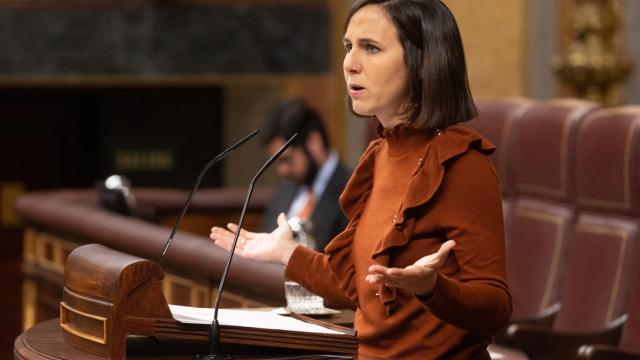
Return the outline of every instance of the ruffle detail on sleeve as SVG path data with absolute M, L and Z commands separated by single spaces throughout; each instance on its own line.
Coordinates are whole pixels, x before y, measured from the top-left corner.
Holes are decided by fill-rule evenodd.
M 459 125 L 454 125 L 447 128 L 434 138 L 426 148 L 420 168 L 415 172 L 407 188 L 402 205 L 395 217 L 393 228 L 384 236 L 374 249 L 371 257 L 378 265 L 389 266 L 389 254 L 391 249 L 404 246 L 410 241 L 417 221 L 410 210 L 427 203 L 439 189 L 443 181 L 446 169 L 446 162 L 465 153 L 472 148 L 487 155 L 495 152 L 495 147 L 487 140 L 475 131 Z M 397 289 L 384 286 L 380 294 L 380 300 L 386 308 L 388 316 L 397 308 Z
M 375 161 L 375 154 L 380 145 L 383 140 L 379 139 L 371 142 L 361 157 L 360 160 L 339 199 L 341 207 L 350 221 L 355 218 L 356 213 L 362 208 L 367 199 L 367 195 L 371 191 Z
M 464 153 L 469 149 L 472 148 L 486 155 L 494 154 L 495 150 L 495 146 L 491 142 L 475 131 L 465 126 L 459 125 L 453 125 L 442 131 L 440 136 L 436 136 L 433 142 L 437 157 L 438 163 L 443 164 L 448 160 Z
M 349 221 L 347 227 L 330 242 L 324 249 L 325 253 L 328 254 L 328 262 L 329 266 L 336 277 L 340 281 L 339 286 L 346 293 L 347 297 L 357 304 L 357 290 L 352 282 L 355 271 L 351 254 L 351 245 L 354 238 L 358 223 L 368 197 L 372 189 L 373 173 L 375 158 L 375 153 L 380 145 L 381 140 L 376 140 L 371 142 L 361 157 L 359 162 L 351 178 L 347 184 L 340 198 L 340 204 Z

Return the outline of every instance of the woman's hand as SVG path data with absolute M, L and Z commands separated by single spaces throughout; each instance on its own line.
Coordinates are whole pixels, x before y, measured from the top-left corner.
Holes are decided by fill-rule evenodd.
M 256 260 L 275 262 L 279 262 L 286 265 L 292 253 L 298 245 L 293 238 L 292 232 L 285 215 L 281 213 L 277 219 L 278 226 L 272 233 L 257 233 L 251 232 L 241 229 L 238 240 L 235 252 L 240 256 Z M 228 224 L 226 229 L 219 227 L 214 227 L 211 229 L 210 238 L 214 240 L 215 244 L 230 251 L 233 241 L 234 235 L 237 229 L 237 224 Z
M 368 274 L 365 279 L 370 284 L 379 287 L 386 285 L 395 287 L 404 288 L 420 296 L 429 296 L 432 292 L 435 286 L 437 272 L 444 263 L 450 251 L 456 244 L 454 240 L 449 240 L 442 244 L 437 252 L 421 258 L 412 265 L 402 268 L 390 268 L 379 265 L 373 265 L 369 267 Z

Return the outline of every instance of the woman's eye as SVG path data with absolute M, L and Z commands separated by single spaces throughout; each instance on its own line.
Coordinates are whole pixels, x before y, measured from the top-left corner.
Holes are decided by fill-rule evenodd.
M 381 50 L 377 47 L 373 45 L 366 45 L 366 51 L 369 53 L 376 53 L 380 51 Z
M 344 45 L 347 52 L 350 52 L 352 48 L 352 44 L 346 44 Z

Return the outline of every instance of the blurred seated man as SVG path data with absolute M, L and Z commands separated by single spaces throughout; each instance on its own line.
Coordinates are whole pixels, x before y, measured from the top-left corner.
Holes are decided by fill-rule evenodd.
M 294 99 L 277 104 L 265 121 L 263 142 L 270 155 L 276 152 L 295 132 L 299 134 L 275 164 L 278 174 L 286 180 L 277 188 L 265 214 L 263 221 L 263 231 L 270 232 L 277 227 L 276 220 L 279 213 L 285 213 L 295 232 L 300 224 L 303 231 L 297 235 L 303 244 L 308 237 L 314 238 L 309 246 L 322 251 L 332 238 L 346 227 L 347 220 L 340 207 L 338 200 L 351 174 L 340 161 L 337 152 L 331 149 L 326 129 L 319 115 L 305 104 L 302 100 Z

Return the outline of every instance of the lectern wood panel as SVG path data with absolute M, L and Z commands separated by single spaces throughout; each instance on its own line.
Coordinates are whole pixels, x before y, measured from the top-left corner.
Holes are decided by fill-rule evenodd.
M 63 338 L 66 343 L 83 351 L 115 359 L 124 358 L 127 331 L 126 324 L 127 316 L 146 317 L 150 316 L 171 318 L 171 314 L 161 289 L 162 271 L 156 263 L 112 250 L 97 244 L 90 244 L 78 248 L 70 254 L 65 267 L 65 284 L 61 309 L 61 325 L 63 329 Z
M 94 342 L 102 344 L 106 344 L 107 340 L 106 336 L 108 328 L 107 327 L 107 318 L 86 313 L 77 310 L 70 307 L 64 303 L 61 303 L 60 310 L 60 325 L 65 331 L 73 334 L 81 338 Z
M 64 343 L 76 349 L 112 359 L 123 359 L 126 355 L 126 345 L 127 335 L 140 335 L 168 339 L 192 340 L 206 344 L 209 334 L 209 324 L 182 322 L 175 319 L 161 290 L 163 272 L 157 263 L 113 250 L 97 244 L 79 246 L 70 254 L 65 267 L 65 280 L 60 321 Z M 270 327 L 250 326 L 232 322 L 221 327 L 220 338 L 222 343 L 252 345 L 291 349 L 301 349 L 348 354 L 356 354 L 358 344 L 354 330 L 345 328 L 317 331 L 308 331 Z

